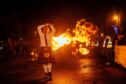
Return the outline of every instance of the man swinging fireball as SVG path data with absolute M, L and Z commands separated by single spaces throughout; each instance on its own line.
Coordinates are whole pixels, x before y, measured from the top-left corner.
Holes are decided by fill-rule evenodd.
M 52 37 L 54 36 L 55 30 L 54 26 L 52 24 L 48 23 L 46 23 L 46 24 L 38 26 L 37 30 L 38 28 L 38 32 L 40 40 L 40 46 L 38 59 L 41 65 L 42 63 L 44 70 L 44 72 L 46 77 L 44 77 L 48 79 L 46 80 L 52 80 L 52 72 L 51 74 L 52 70 L 52 64 L 53 60 L 52 53 L 52 49 L 51 45 L 52 41 Z

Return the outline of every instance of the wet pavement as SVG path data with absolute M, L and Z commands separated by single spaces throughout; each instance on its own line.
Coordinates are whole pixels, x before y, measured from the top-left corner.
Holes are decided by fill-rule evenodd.
M 0 66 L 0 78 L 1 84 L 40 84 L 126 84 L 126 71 L 116 66 L 105 66 L 104 63 L 104 58 L 100 56 L 92 55 L 80 57 L 76 57 L 69 54 L 63 53 L 64 52 L 60 52 L 56 54 L 55 57 L 56 62 L 53 67 L 53 79 L 52 81 L 48 81 L 44 79 L 43 80 L 44 74 L 43 69 L 41 65 L 37 64 L 36 62 L 32 62 L 30 58 L 22 56 L 23 57 L 16 57 L 12 60 L 9 61 L 5 63 L 1 63 Z

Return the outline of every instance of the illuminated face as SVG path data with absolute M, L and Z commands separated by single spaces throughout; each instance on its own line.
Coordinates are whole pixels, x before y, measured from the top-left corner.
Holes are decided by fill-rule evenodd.
M 44 33 L 49 33 L 50 32 L 50 28 L 48 27 L 44 27 L 43 30 Z

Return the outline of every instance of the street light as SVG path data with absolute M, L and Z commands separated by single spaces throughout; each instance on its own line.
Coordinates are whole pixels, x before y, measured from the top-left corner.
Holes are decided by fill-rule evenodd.
M 117 26 L 119 31 L 122 32 L 123 31 L 123 27 L 121 26 L 121 22 L 122 18 L 121 20 L 122 15 L 118 14 L 114 14 L 113 19 L 115 22 L 116 27 Z
M 115 14 L 113 17 L 113 19 L 116 23 L 117 26 L 120 27 L 120 19 L 119 15 Z

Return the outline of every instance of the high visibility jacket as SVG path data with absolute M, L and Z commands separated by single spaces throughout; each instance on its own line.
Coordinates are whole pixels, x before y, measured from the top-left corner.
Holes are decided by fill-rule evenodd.
M 112 48 L 112 40 L 108 35 L 104 40 L 103 44 L 103 48 Z

